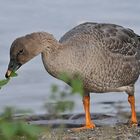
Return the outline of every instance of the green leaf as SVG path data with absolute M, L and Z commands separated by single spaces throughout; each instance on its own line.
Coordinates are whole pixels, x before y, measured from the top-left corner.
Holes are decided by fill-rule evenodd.
M 27 124 L 23 122 L 21 124 L 21 129 L 23 134 L 30 137 L 34 138 L 38 136 L 39 134 L 40 133 L 41 133 L 43 129 L 42 129 L 39 127 Z
M 56 111 L 61 112 L 63 112 L 67 110 L 71 111 L 74 107 L 74 102 L 72 101 L 58 101 L 56 104 L 56 109 L 55 107 Z
M 10 77 L 17 77 L 19 75 L 13 71 L 12 70 Z
M 59 93 L 61 98 L 66 98 L 68 96 L 66 92 L 64 91 L 63 91 Z
M 70 79 L 68 75 L 69 74 L 63 73 L 62 72 L 59 76 L 60 79 L 67 83 L 68 81 L 69 83 Z
M 0 80 L 0 89 L 10 81 L 10 78 L 8 78 L 6 79 Z M 11 77 L 15 77 L 19 75 L 14 72 L 12 72 L 10 76 Z
M 1 130 L 3 137 L 4 137 L 9 140 L 10 140 L 15 136 L 17 131 L 17 127 L 16 124 L 8 122 L 3 122 L 2 124 L 1 122 L 0 129 Z
M 71 82 L 72 90 L 73 93 L 80 93 L 82 96 L 83 92 L 83 84 L 81 80 L 77 79 L 76 80 L 72 80 Z
M 4 86 L 5 85 L 9 82 L 10 79 L 2 79 L 4 80 L 0 80 L 0 87 Z
M 51 92 L 54 93 L 58 92 L 58 86 L 56 85 L 52 85 L 51 88 Z

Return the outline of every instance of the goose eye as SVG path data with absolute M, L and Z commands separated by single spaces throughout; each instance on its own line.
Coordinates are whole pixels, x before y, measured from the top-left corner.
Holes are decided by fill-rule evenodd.
M 17 54 L 17 58 L 19 55 L 22 55 L 24 50 L 22 49 L 23 50 L 19 50 Z
M 19 54 L 22 54 L 23 53 L 23 49 L 19 51 Z

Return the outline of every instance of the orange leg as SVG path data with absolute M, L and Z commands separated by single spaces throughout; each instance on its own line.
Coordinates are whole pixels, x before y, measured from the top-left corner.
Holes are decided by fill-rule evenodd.
M 73 129 L 75 130 L 80 130 L 87 129 L 91 129 L 95 128 L 95 124 L 91 121 L 90 112 L 90 96 L 84 96 L 83 101 L 84 108 L 85 112 L 85 119 L 86 123 L 85 126 L 78 128 Z
M 86 124 L 85 127 L 88 128 L 95 128 L 95 124 L 91 121 L 90 112 L 90 96 L 84 96 L 83 102 L 85 113 Z
M 131 109 L 131 126 L 134 126 L 132 125 L 137 126 L 138 124 L 136 115 L 135 106 L 135 99 L 134 95 L 129 95 L 128 98 L 128 102 L 130 103 Z

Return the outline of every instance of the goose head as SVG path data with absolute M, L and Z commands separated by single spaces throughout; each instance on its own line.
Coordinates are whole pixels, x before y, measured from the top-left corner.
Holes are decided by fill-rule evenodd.
M 52 47 L 52 42 L 55 42 L 55 40 L 51 34 L 44 32 L 36 32 L 38 33 L 34 33 L 21 37 L 20 37 L 13 41 L 13 42 L 10 49 L 10 61 L 8 67 L 8 69 L 5 75 L 6 78 L 9 78 L 11 73 L 11 72 L 16 71 L 24 64 L 26 63 L 33 58 L 39 54 L 44 51 L 49 52 L 50 50 L 51 45 Z

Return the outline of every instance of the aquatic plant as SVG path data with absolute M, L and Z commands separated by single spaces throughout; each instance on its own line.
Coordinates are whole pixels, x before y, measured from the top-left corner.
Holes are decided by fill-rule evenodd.
M 3 140 L 21 140 L 19 139 L 26 140 L 37 140 L 40 133 L 44 131 L 43 130 L 41 127 L 27 124 L 28 123 L 22 120 L 15 119 L 15 112 L 17 115 L 17 111 L 14 108 L 8 107 L 7 108 L 6 107 L 4 111 L 0 116 L 0 139 Z
M 38 139 L 42 133 L 43 132 L 48 132 L 48 130 L 46 129 L 50 128 L 49 126 L 45 127 L 47 128 L 45 129 L 42 127 L 29 124 L 25 121 L 24 116 L 23 119 L 17 119 L 16 120 L 15 115 L 20 111 L 15 111 L 15 108 L 7 107 L 4 111 L 0 116 L 0 138 L 3 140 L 18 140 L 22 139 L 23 140 L 38 140 Z M 72 88 L 67 89 L 69 90 L 65 89 L 67 88 L 61 89 L 58 85 L 54 84 L 51 86 L 51 93 L 49 98 L 52 102 L 52 99 L 55 103 L 53 106 L 48 103 L 44 106 L 47 108 L 48 112 L 49 113 L 55 116 L 65 111 L 70 111 L 74 108 L 74 104 L 73 100 L 70 100 L 71 95 L 78 93 L 83 94 L 83 84 L 80 78 L 75 77 L 74 79 L 70 79 L 66 74 L 62 74 L 61 76 L 60 74 L 61 79 L 67 82 Z M 7 84 L 10 80 L 10 78 L 6 79 L 0 80 L 0 88 Z M 9 76 L 11 77 L 15 77 L 18 75 L 14 72 Z M 20 112 L 24 113 L 25 112 L 21 111 Z
M 72 111 L 74 108 L 74 104 L 75 106 L 73 99 L 72 101 L 73 97 L 73 94 L 79 94 L 80 96 L 83 95 L 83 83 L 80 77 L 78 76 L 74 76 L 76 77 L 70 78 L 66 73 L 62 73 L 61 75 L 60 73 L 60 79 L 64 81 L 70 85 L 72 87 L 70 88 L 69 89 L 67 84 L 64 88 L 63 86 L 63 88 L 58 86 L 59 85 L 54 84 L 51 86 L 50 97 L 49 95 L 50 102 L 47 102 L 44 106 L 47 111 L 49 114 L 53 114 L 53 116 L 61 115 L 59 114 L 62 113 L 66 111 Z
M 5 78 L 7 79 L 0 80 L 0 89 L 7 84 L 10 80 L 10 78 Z M 14 77 L 18 76 L 17 73 L 13 72 L 10 74 L 10 77 Z

